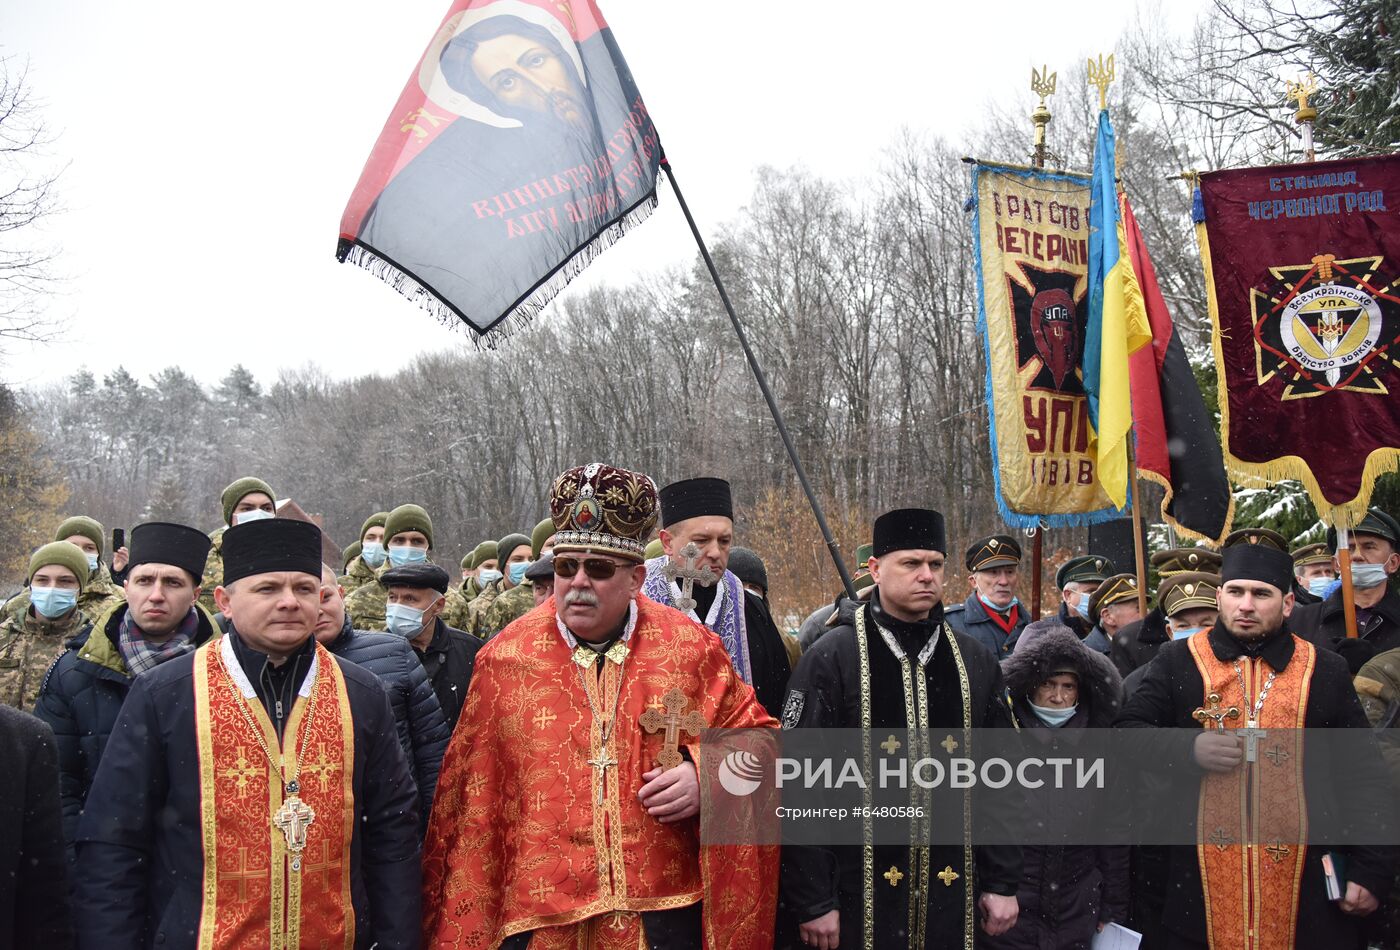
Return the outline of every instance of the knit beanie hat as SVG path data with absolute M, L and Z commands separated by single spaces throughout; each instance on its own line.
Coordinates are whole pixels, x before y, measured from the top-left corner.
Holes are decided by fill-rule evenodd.
M 234 509 L 243 498 L 252 493 L 259 492 L 266 494 L 275 504 L 277 500 L 272 488 L 264 481 L 255 477 L 243 477 L 233 482 L 222 491 L 221 496 L 222 508 L 225 524 L 232 526 Z
M 504 537 L 497 542 L 498 559 L 504 562 L 516 548 L 522 545 L 529 546 L 531 542 L 529 537 L 519 533 L 513 533 Z M 503 562 L 499 568 L 504 571 L 505 567 Z
M 80 590 L 85 587 L 90 574 L 86 554 L 75 545 L 66 541 L 57 541 L 43 545 L 32 554 L 29 565 L 29 575 L 30 580 L 40 568 L 47 566 L 62 566 L 72 571 L 78 581 Z
M 388 515 L 385 522 L 385 546 L 394 536 L 409 531 L 419 531 L 427 537 L 429 549 L 433 547 L 433 530 L 431 518 L 423 507 L 415 504 L 407 504 L 396 507 Z
M 86 516 L 74 516 L 68 518 L 61 523 L 56 532 L 53 541 L 63 541 L 75 535 L 80 535 L 92 540 L 97 547 L 100 557 L 105 551 L 103 526 L 94 519 Z
M 365 534 L 373 527 L 385 527 L 389 512 L 380 511 L 373 514 L 363 523 L 358 536 L 357 541 L 363 541 Z
M 533 530 L 531 536 L 532 562 L 540 559 L 543 544 L 557 532 L 552 518 L 544 518 Z
M 362 549 L 362 545 L 360 541 L 355 541 L 344 549 L 343 554 L 343 569 L 348 568 L 351 561 L 360 556 Z
M 474 549 L 470 566 L 471 569 L 479 568 L 486 560 L 497 559 L 498 555 L 497 546 L 497 542 L 493 540 L 483 541 Z

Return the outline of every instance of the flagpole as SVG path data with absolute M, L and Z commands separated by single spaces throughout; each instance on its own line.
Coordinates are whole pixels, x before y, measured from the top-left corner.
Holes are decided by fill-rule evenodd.
M 675 176 L 674 170 L 664 153 L 661 162 L 710 275 L 718 291 L 754 377 L 766 402 L 802 488 L 811 507 L 834 564 L 850 599 L 856 600 L 857 596 L 851 575 L 841 556 L 839 544 L 835 539 L 812 487 L 764 373 L 753 351 L 697 224 L 693 217 Z
M 1133 431 L 1130 428 L 1127 447 L 1129 483 L 1131 502 L 1131 516 L 1135 553 L 1135 568 L 1138 592 L 1138 603 L 1141 616 L 1145 618 L 1147 614 L 1147 580 L 1145 556 L 1145 547 L 1139 496 L 1138 477 L 1133 436 Z
M 1349 529 L 1343 527 L 1344 521 L 1339 510 L 1333 508 L 1333 523 L 1336 528 L 1337 546 L 1337 556 L 1341 577 L 1346 637 L 1352 639 L 1358 638 L 1354 585 L 1353 583 L 1349 545 Z
M 1057 73 L 1050 73 L 1047 65 L 1043 65 L 1040 71 L 1032 69 L 1031 90 L 1039 95 L 1039 102 L 1031 116 L 1035 129 L 1032 163 L 1034 168 L 1041 169 L 1045 167 L 1048 153 L 1047 140 L 1047 127 L 1052 117 L 1045 99 L 1056 91 Z M 1043 524 L 1039 524 L 1031 531 L 1032 543 L 1032 604 L 1030 620 L 1034 621 L 1040 619 L 1042 606 L 1042 593 L 1044 530 Z

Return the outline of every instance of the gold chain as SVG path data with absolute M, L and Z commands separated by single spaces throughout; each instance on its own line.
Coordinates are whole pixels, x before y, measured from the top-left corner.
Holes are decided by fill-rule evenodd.
M 282 780 L 287 794 L 296 795 L 299 791 L 299 781 L 300 760 L 305 750 L 305 744 L 315 712 L 318 696 L 314 681 L 306 714 L 302 721 L 300 750 L 293 749 L 293 771 L 289 780 L 286 776 L 285 767 L 285 753 L 282 754 L 282 764 L 273 758 L 262 731 L 257 725 L 249 710 L 247 701 L 241 692 L 224 662 L 222 654 L 218 653 L 218 659 L 227 677 L 229 685 L 244 719 L 263 753 Z

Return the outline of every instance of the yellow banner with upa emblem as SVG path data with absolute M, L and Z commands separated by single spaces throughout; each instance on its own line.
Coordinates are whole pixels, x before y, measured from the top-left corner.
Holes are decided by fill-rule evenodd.
M 979 296 L 978 324 L 987 360 L 986 389 L 998 506 L 1006 524 L 1023 528 L 1069 526 L 1120 517 L 1098 482 L 1082 368 L 1088 301 L 1089 176 L 1012 166 L 977 164 L 973 173 L 974 235 Z

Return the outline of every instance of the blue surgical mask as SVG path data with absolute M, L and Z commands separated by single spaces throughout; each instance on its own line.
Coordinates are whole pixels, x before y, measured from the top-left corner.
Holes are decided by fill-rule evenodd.
M 477 574 L 478 587 L 483 588 L 502 579 L 503 575 L 500 571 L 493 569 L 481 569 Z
M 998 607 L 991 601 L 979 593 L 978 597 L 985 608 L 1001 613 L 1005 613 L 1010 611 L 1012 607 L 1016 606 L 1019 602 L 1018 598 L 1013 597 L 1011 601 L 1004 607 Z
M 1089 618 L 1089 595 L 1080 591 L 1078 599 L 1073 609 L 1078 616 L 1087 621 Z
M 255 509 L 248 511 L 235 513 L 233 517 L 233 524 L 238 525 L 256 521 L 274 518 L 275 515 L 262 509 Z
M 1064 708 L 1051 708 L 1043 707 L 1030 703 L 1032 709 L 1044 724 L 1052 728 L 1057 728 L 1063 725 L 1073 717 L 1077 709 L 1077 704 L 1073 706 Z
M 1387 575 L 1383 564 L 1352 563 L 1351 568 L 1353 584 L 1358 589 L 1370 589 L 1380 586 L 1386 582 Z
M 78 591 L 70 589 L 47 587 L 30 587 L 30 600 L 37 613 L 48 619 L 53 619 L 63 615 L 76 606 Z
M 99 562 L 99 558 L 97 554 L 88 552 L 85 552 L 90 572 L 95 572 L 98 568 Z
M 386 558 L 386 552 L 382 542 L 363 542 L 360 556 L 368 567 L 377 568 L 383 564 Z
M 388 559 L 394 567 L 400 567 L 408 564 L 425 562 L 427 558 L 427 551 L 423 548 L 418 548 L 406 545 L 395 545 L 388 548 Z
M 1198 626 L 1178 631 L 1173 631 L 1171 635 L 1173 640 L 1179 640 L 1188 638 L 1208 628 Z
M 1308 591 L 1315 596 L 1322 597 L 1326 597 L 1330 591 L 1332 585 L 1336 583 L 1335 579 L 1324 577 L 1314 577 L 1309 580 L 1307 584 Z
M 389 632 L 408 639 L 415 637 L 422 631 L 423 625 L 424 611 L 402 604 L 387 604 L 385 612 L 386 627 Z
M 512 585 L 519 585 L 524 578 L 525 571 L 530 567 L 530 562 L 515 562 L 508 565 L 510 580 Z

